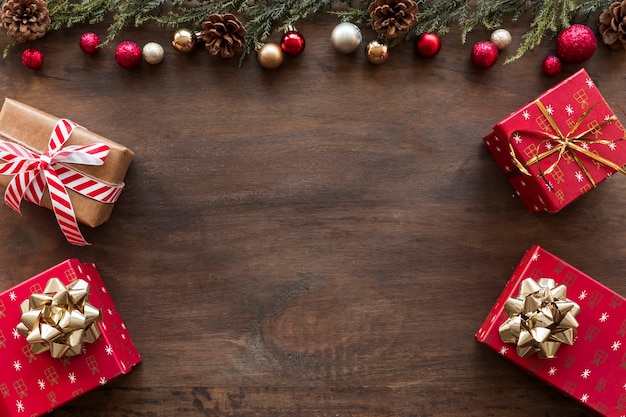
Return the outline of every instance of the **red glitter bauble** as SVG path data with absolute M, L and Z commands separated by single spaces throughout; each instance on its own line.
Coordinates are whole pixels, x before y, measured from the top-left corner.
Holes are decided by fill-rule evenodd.
M 100 44 L 100 39 L 97 34 L 91 32 L 87 32 L 82 35 L 80 40 L 79 45 L 82 51 L 88 54 L 93 54 L 99 51 L 98 45 Z
M 567 63 L 581 63 L 589 59 L 595 52 L 597 44 L 594 32 L 587 26 L 579 24 L 575 24 L 560 32 L 556 41 L 556 54 L 561 60 Z
M 472 62 L 477 66 L 483 68 L 488 68 L 494 65 L 499 55 L 498 49 L 495 44 L 489 41 L 481 41 L 474 44 L 471 55 Z
M 546 75 L 550 76 L 554 76 L 560 73 L 562 69 L 562 65 L 561 61 L 558 57 L 554 55 L 550 55 L 543 60 L 542 66 L 542 70 Z
M 416 44 L 416 50 L 419 55 L 426 58 L 431 58 L 438 54 L 441 48 L 441 43 L 440 39 L 438 35 L 434 33 L 422 33 L 417 37 Z
M 288 30 L 283 36 L 281 40 L 280 46 L 283 52 L 288 55 L 293 56 L 298 56 L 304 51 L 306 42 L 303 36 L 298 31 L 294 30 Z
M 44 57 L 42 52 L 37 49 L 33 48 L 27 48 L 22 54 L 22 62 L 25 67 L 34 70 L 40 69 L 43 65 Z
M 119 44 L 116 49 L 115 56 L 115 60 L 121 67 L 129 69 L 137 66 L 140 64 L 142 57 L 142 50 L 139 45 L 131 41 L 124 41 Z

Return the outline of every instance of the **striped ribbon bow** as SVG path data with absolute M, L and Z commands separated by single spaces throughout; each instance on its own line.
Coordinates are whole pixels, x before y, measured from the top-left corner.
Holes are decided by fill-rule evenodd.
M 24 199 L 40 206 L 46 187 L 50 196 L 53 212 L 64 235 L 71 244 L 82 246 L 88 245 L 79 228 L 77 219 L 68 193 L 68 189 L 95 200 L 104 203 L 114 203 L 120 194 L 124 185 L 115 185 L 107 184 L 68 167 L 65 163 L 102 166 L 110 150 L 106 144 L 100 143 L 88 145 L 63 147 L 73 131 L 78 125 L 66 119 L 62 119 L 57 122 L 48 142 L 48 151 L 41 154 L 37 154 L 16 143 L 0 140 L 0 159 L 7 161 L 0 166 L 0 175 L 14 175 L 6 189 L 4 198 L 7 205 L 20 214 L 20 201 Z

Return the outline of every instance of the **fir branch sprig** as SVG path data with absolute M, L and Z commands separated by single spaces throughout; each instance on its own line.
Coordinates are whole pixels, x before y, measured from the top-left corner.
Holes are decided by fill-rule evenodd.
M 242 59 L 249 55 L 272 35 L 322 12 L 332 13 L 343 21 L 348 21 L 365 26 L 371 26 L 371 20 L 367 9 L 371 1 L 295 0 L 198 0 L 191 2 L 187 0 L 47 0 L 51 21 L 48 31 L 60 30 L 80 24 L 94 24 L 111 19 L 104 44 L 114 39 L 128 26 L 141 26 L 149 21 L 170 29 L 187 28 L 198 32 L 203 21 L 212 13 L 235 13 L 246 26 L 247 34 Z M 556 33 L 572 24 L 577 19 L 588 17 L 599 9 L 608 7 L 610 1 L 604 0 L 415 0 L 418 5 L 418 22 L 413 31 L 402 39 L 425 32 L 434 32 L 440 35 L 448 33 L 453 25 L 458 25 L 461 33 L 461 42 L 465 42 L 467 35 L 477 27 L 483 27 L 490 30 L 501 27 L 506 20 L 515 21 L 524 15 L 533 17 L 528 29 L 522 38 L 522 42 L 515 54 L 507 59 L 507 63 L 516 60 L 540 44 L 547 35 Z

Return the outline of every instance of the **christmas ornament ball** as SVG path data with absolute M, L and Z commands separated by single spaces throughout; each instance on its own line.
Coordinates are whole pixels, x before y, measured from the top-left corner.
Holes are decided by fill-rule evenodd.
M 555 55 L 551 55 L 546 57 L 542 63 L 542 70 L 545 74 L 549 76 L 553 76 L 557 75 L 561 72 L 562 68 L 562 63 L 560 59 Z
M 574 24 L 567 28 L 561 31 L 557 37 L 556 44 L 556 54 L 563 62 L 575 64 L 581 63 L 589 59 L 595 52 L 597 44 L 594 32 L 587 26 L 580 24 Z
M 257 55 L 257 59 L 259 63 L 263 68 L 268 69 L 275 69 L 281 66 L 283 61 L 283 52 L 280 46 L 276 44 L 272 43 L 266 43 L 259 49 Z
M 40 69 L 43 65 L 44 56 L 42 52 L 35 48 L 27 48 L 22 54 L 22 62 L 25 67 L 29 69 L 36 70 Z
M 355 24 L 347 22 L 342 22 L 333 29 L 331 33 L 331 42 L 335 49 L 342 53 L 349 54 L 357 50 L 362 41 L 362 34 L 359 28 Z
M 377 40 L 373 40 L 366 45 L 365 52 L 367 60 L 371 63 L 376 64 L 380 64 L 386 61 L 389 55 L 389 49 L 388 45 L 384 43 Z
M 471 59 L 474 64 L 479 67 L 484 68 L 488 68 L 494 65 L 499 55 L 498 49 L 495 44 L 490 41 L 479 41 L 474 44 L 472 50 L 471 55 Z
M 304 50 L 306 44 L 305 39 L 302 34 L 294 29 L 290 29 L 282 36 L 280 46 L 283 52 L 288 55 L 293 56 L 297 56 L 301 54 Z
M 134 42 L 130 41 L 122 41 L 117 47 L 115 53 L 115 60 L 121 67 L 129 69 L 137 66 L 140 64 L 142 56 L 142 50 L 139 45 Z
M 100 40 L 99 36 L 95 33 L 91 32 L 86 32 L 80 37 L 79 45 L 82 51 L 88 54 L 93 54 L 99 51 L 98 45 L 100 45 Z
M 512 41 L 512 37 L 509 31 L 505 29 L 496 29 L 491 35 L 490 40 L 499 50 L 503 50 L 509 47 Z
M 142 55 L 145 61 L 150 64 L 153 65 L 159 64 L 164 58 L 164 50 L 162 46 L 158 43 L 154 42 L 149 42 L 145 44 L 142 50 Z
M 434 33 L 422 33 L 417 37 L 416 44 L 416 50 L 419 55 L 426 58 L 431 58 L 438 54 L 441 48 L 441 41 L 438 35 Z
M 176 31 L 173 36 L 172 45 L 177 52 L 187 53 L 191 52 L 195 47 L 197 43 L 197 37 L 194 32 L 188 29 L 183 28 Z

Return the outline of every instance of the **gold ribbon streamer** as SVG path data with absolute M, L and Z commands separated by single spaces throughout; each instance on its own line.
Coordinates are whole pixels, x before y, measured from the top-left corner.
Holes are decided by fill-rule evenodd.
M 519 295 L 515 298 L 509 298 L 504 305 L 509 317 L 498 329 L 502 342 L 516 344 L 517 354 L 521 357 L 527 357 L 536 352 L 540 358 L 554 358 L 562 343 L 572 345 L 574 341 L 578 324 L 575 318 L 580 311 L 580 306 L 575 302 L 566 298 L 567 287 L 563 285 L 556 286 L 554 279 L 541 278 L 538 282 L 531 278 L 527 278 L 520 284 Z
M 516 130 L 509 135 L 508 141 L 511 156 L 516 167 L 525 175 L 533 176 L 528 169 L 529 165 L 537 164 L 539 172 L 538 178 L 545 178 L 560 162 L 565 152 L 569 152 L 573 159 L 581 169 L 594 187 L 597 185 L 585 166 L 580 160 L 578 154 L 583 155 L 622 174 L 626 175 L 626 170 L 612 161 L 579 145 L 581 143 L 609 144 L 618 141 L 624 140 L 624 137 L 614 140 L 607 140 L 584 137 L 605 125 L 618 120 L 615 115 L 611 115 L 596 126 L 591 127 L 575 135 L 573 134 L 597 105 L 597 102 L 584 112 L 566 134 L 562 133 L 561 129 L 540 100 L 536 98 L 535 103 L 556 134 L 541 131 L 527 130 Z M 545 142 L 553 142 L 556 146 L 540 154 L 538 146 L 536 156 L 523 163 L 519 160 L 511 143 L 511 136 L 518 132 L 525 132 L 546 137 Z M 547 169 L 542 170 L 539 162 L 549 156 L 558 153 L 557 159 Z
M 101 333 L 96 323 L 102 321 L 102 311 L 88 302 L 90 290 L 89 284 L 81 279 L 74 281 L 66 287 L 58 278 L 52 278 L 47 283 L 43 293 L 34 293 L 20 305 L 22 313 L 21 320 L 16 329 L 25 336 L 28 342 L 32 344 L 32 351 L 36 354 L 49 350 L 53 358 L 70 357 L 82 353 L 84 343 L 93 343 L 100 337 Z

